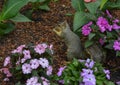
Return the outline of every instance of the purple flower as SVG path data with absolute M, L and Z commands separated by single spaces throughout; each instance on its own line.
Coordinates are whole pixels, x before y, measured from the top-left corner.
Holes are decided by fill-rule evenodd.
M 19 45 L 21 46 L 17 47 L 17 49 L 13 50 L 12 53 L 22 53 L 22 51 L 25 46 L 26 45 Z
M 117 81 L 116 84 L 119 85 L 120 85 L 120 81 Z
M 47 59 L 45 58 L 41 58 L 39 59 L 39 63 L 43 68 L 47 68 L 49 65 L 49 63 Z
M 5 58 L 4 62 L 4 66 L 8 66 L 6 65 L 10 64 L 10 58 L 11 60 L 10 56 L 9 56 Z
M 116 41 L 115 39 L 113 47 L 115 51 L 120 51 L 120 43 L 117 39 Z
M 66 67 L 65 65 L 64 67 L 60 67 L 58 73 L 56 74 L 60 77 L 61 76 L 63 71 Z
M 4 68 L 0 69 L 0 71 L 4 71 L 3 72 L 7 77 L 11 77 L 12 75 L 9 70 L 8 68 Z
M 37 59 L 34 59 L 30 60 L 30 65 L 32 69 L 37 69 L 39 66 L 39 61 Z
M 120 21 L 117 19 L 116 19 L 111 22 L 115 23 L 119 23 Z
M 38 81 L 38 77 L 32 77 L 29 79 L 27 79 L 26 85 L 36 85 Z
M 41 77 L 41 79 L 43 82 L 42 81 L 43 85 L 50 85 L 50 84 L 49 80 L 45 79 L 47 78 Z
M 106 78 L 109 79 L 110 79 L 110 71 L 108 70 L 104 70 L 106 69 L 103 70 L 106 75 Z
M 112 25 L 113 29 L 117 30 L 120 29 L 120 26 L 115 23 Z
M 23 58 L 21 59 L 21 63 L 23 63 L 27 60 L 24 58 Z
M 110 25 L 109 24 L 107 20 L 105 20 L 107 19 L 103 17 L 99 17 L 97 21 L 97 26 L 98 24 L 99 29 L 101 32 L 105 32 L 107 30 L 112 31 L 112 26 Z
M 23 74 L 27 74 L 31 73 L 32 70 L 30 64 L 29 64 L 26 63 L 22 65 L 22 70 Z
M 47 69 L 46 75 L 47 74 L 49 77 L 52 73 L 52 69 L 53 70 L 52 66 L 48 66 Z
M 89 23 L 83 26 L 82 29 L 82 34 L 85 36 L 89 35 L 92 30 L 90 26 L 92 25 L 92 22 L 89 22 Z
M 92 68 L 94 65 L 94 61 L 89 59 L 87 59 L 85 65 L 87 68 Z
M 25 60 L 26 59 L 30 59 L 31 58 L 30 51 L 28 50 L 24 50 L 23 52 Z
M 94 75 L 92 74 L 90 74 L 83 77 L 83 79 L 84 85 L 96 85 L 96 80 Z
M 43 85 L 41 83 L 37 83 L 34 85 Z
M 112 18 L 112 16 L 108 10 L 106 10 L 106 14 L 111 18 Z
M 92 74 L 93 72 L 93 70 L 89 69 L 84 69 L 83 67 L 82 71 L 84 72 L 81 72 L 81 76 L 83 77 L 89 74 Z
M 38 44 L 37 47 L 36 45 L 34 49 L 36 53 L 39 53 L 40 55 L 45 52 L 45 51 L 47 47 L 47 45 L 43 43 L 44 44 Z
M 58 82 L 62 84 L 64 84 L 64 80 L 59 80 Z

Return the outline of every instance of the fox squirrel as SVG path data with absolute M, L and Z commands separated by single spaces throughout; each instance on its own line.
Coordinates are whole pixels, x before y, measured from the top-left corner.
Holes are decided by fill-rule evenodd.
M 71 31 L 70 27 L 67 22 L 68 21 L 65 21 L 61 23 L 52 30 L 56 33 L 56 34 L 62 38 L 63 38 L 64 41 L 67 47 L 67 58 L 68 60 L 72 60 L 74 57 L 77 58 L 82 58 L 83 56 L 81 43 L 80 39 L 75 33 Z

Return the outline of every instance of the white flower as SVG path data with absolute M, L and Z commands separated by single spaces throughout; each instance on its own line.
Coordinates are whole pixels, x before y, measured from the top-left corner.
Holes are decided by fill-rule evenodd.
M 22 65 L 22 70 L 24 74 L 28 74 L 31 73 L 32 70 L 30 64 L 25 63 L 25 64 Z
M 26 85 L 36 85 L 38 81 L 38 77 L 31 77 L 31 78 L 27 80 Z
M 36 59 L 32 59 L 30 62 L 31 68 L 33 69 L 37 69 L 39 66 L 39 61 Z
M 49 65 L 49 63 L 47 59 L 45 58 L 40 58 L 39 60 L 39 64 L 44 68 L 48 67 Z

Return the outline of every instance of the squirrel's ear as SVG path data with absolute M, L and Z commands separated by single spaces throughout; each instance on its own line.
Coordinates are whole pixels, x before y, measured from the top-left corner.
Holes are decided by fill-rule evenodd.
M 66 27 L 64 28 L 70 28 L 70 27 L 67 21 L 65 20 L 64 22 Z

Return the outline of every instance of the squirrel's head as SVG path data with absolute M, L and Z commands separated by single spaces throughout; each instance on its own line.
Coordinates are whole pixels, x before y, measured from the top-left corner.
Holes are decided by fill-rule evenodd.
M 62 37 L 63 32 L 67 29 L 69 29 L 69 25 L 68 25 L 67 21 L 65 21 L 61 23 L 52 30 L 59 36 Z

